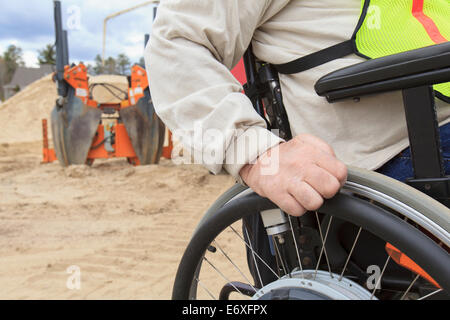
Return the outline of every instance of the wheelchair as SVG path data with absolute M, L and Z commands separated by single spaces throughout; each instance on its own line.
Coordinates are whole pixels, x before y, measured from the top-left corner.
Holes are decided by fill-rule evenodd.
M 352 167 L 348 167 L 348 181 L 335 197 L 326 201 L 319 210 L 297 217 L 287 215 L 268 199 L 261 197 L 245 186 L 237 184 L 221 196 L 208 210 L 196 228 L 180 262 L 173 287 L 172 299 L 188 299 L 321 300 L 405 300 L 450 299 L 450 177 L 445 176 L 432 85 L 450 81 L 450 42 L 441 44 L 367 61 L 331 73 L 321 78 L 315 85 L 316 92 L 331 102 L 343 99 L 357 99 L 362 96 L 395 90 L 402 90 L 414 172 L 414 176 L 404 183 L 375 172 Z M 263 109 L 267 109 L 268 125 L 280 129 L 281 136 L 288 138 L 290 134 L 275 71 L 269 65 L 256 61 L 249 48 L 244 57 L 248 83 L 245 89 L 257 111 L 266 119 Z M 260 219 L 260 230 L 250 230 L 247 222 Z M 262 240 L 269 243 L 268 249 L 258 249 Z

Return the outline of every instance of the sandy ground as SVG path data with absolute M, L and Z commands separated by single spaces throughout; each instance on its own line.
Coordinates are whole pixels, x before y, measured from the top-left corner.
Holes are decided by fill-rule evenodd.
M 64 169 L 58 163 L 42 164 L 42 118 L 49 119 L 56 100 L 56 87 L 49 75 L 30 85 L 0 106 L 0 299 L 169 299 L 178 264 L 195 227 L 208 207 L 225 191 L 235 183 L 227 174 L 212 175 L 203 167 L 196 165 L 177 165 L 164 158 L 160 164 L 134 167 L 122 159 L 96 161 L 93 166 L 72 166 Z M 245 257 L 245 245 L 229 230 L 219 237 L 220 245 L 241 269 L 238 273 L 223 254 L 207 254 L 208 259 L 227 272 L 231 280 L 243 280 L 240 272 L 248 273 Z M 201 275 L 201 282 L 220 289 L 226 281 L 211 267 L 205 266 Z M 80 272 L 80 290 L 69 280 L 78 274 L 68 271 Z M 199 297 L 209 298 L 204 290 Z
M 192 165 L 175 166 L 170 160 L 164 160 L 158 165 L 133 167 L 121 159 L 95 162 L 93 166 L 74 166 L 64 169 L 57 163 L 41 164 L 41 143 L 0 143 L 0 299 L 169 299 L 177 266 L 194 228 L 204 212 L 215 199 L 235 182 L 226 174 L 214 176 L 200 166 Z M 69 275 L 66 269 L 73 265 L 79 267 L 81 274 L 81 290 L 69 290 L 66 285 Z

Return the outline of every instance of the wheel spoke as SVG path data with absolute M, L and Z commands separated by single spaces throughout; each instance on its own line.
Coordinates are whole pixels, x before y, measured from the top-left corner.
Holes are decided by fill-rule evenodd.
M 314 276 L 314 280 L 315 280 L 320 262 L 323 253 L 325 253 L 325 257 L 328 267 L 331 279 L 332 278 L 333 278 L 326 251 L 325 245 L 329 231 L 332 222 L 333 216 L 330 216 L 330 218 L 326 231 L 325 237 L 323 237 L 321 228 L 320 223 L 317 212 L 315 212 L 316 219 L 318 223 L 319 232 L 321 239 L 322 242 L 322 246 L 316 266 Z
M 420 276 L 418 273 L 416 276 L 410 284 L 400 299 L 400 300 L 404 300 L 404 299 L 409 292 L 412 287 L 417 280 Z
M 351 249 L 349 253 L 346 261 L 344 265 L 343 269 L 339 278 L 339 281 L 341 281 L 345 272 L 347 266 L 354 249 L 359 238 L 362 228 L 363 227 L 360 227 L 354 241 Z
M 443 289 L 439 289 L 422 297 L 417 300 L 423 300 L 439 292 L 443 291 Z
M 224 280 L 228 283 L 239 293 L 243 296 L 248 297 L 242 293 L 233 283 L 233 282 L 226 277 L 220 270 L 205 257 L 202 259 L 207 262 Z
M 289 222 L 292 234 L 293 240 L 294 238 L 294 243 L 298 260 L 299 266 L 301 273 L 301 277 L 304 278 L 303 269 L 302 265 L 299 251 L 295 234 L 293 227 L 292 221 L 290 215 L 288 215 Z
M 251 283 L 251 282 L 247 277 L 241 270 L 232 260 L 225 252 L 218 243 L 217 240 L 215 240 L 213 241 L 215 245 L 220 251 L 235 268 L 241 275 L 252 288 L 253 290 L 254 288 L 255 292 L 257 291 L 253 286 Z
M 391 257 L 389 255 L 384 265 L 381 273 L 379 277 L 376 282 L 375 287 L 372 292 L 371 297 L 370 299 L 372 300 L 378 287 L 380 283 L 386 268 Z
M 278 278 L 276 279 L 280 279 L 279 275 L 260 257 L 253 249 L 250 243 L 249 245 L 238 232 L 231 226 L 228 227 L 243 241 L 247 248 L 249 248 L 254 256 L 254 258 L 257 258 Z M 246 233 L 246 234 L 248 238 L 248 232 L 246 228 L 245 229 Z M 257 269 L 256 259 L 255 260 L 255 264 Z
M 244 239 L 243 239 L 246 245 L 250 248 L 252 255 L 252 256 L 257 273 L 261 286 L 264 286 L 257 262 L 256 259 L 256 252 L 254 251 L 250 241 L 249 240 L 248 246 L 247 243 Z M 250 239 L 249 236 L 247 228 L 244 225 L 244 229 L 246 234 L 247 239 Z M 233 231 L 235 231 L 237 235 L 237 233 L 234 229 Z
M 209 296 L 214 300 L 218 300 L 202 282 L 196 277 L 195 278 L 195 279 L 198 285 L 200 285 L 201 288 L 205 291 L 206 291 Z

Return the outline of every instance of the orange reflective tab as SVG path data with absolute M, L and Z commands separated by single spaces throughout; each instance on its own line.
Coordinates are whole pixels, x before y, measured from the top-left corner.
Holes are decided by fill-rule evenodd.
M 424 278 L 437 287 L 441 288 L 435 280 L 430 276 L 419 266 L 411 259 L 399 250 L 389 243 L 386 243 L 385 249 L 390 257 L 399 265 L 419 275 Z

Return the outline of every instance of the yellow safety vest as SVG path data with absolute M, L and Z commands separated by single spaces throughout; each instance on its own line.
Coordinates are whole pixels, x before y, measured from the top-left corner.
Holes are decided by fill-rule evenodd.
M 332 60 L 340 58 L 353 53 L 368 59 L 381 57 L 449 41 L 450 37 L 450 0 L 362 0 L 360 17 L 355 30 L 351 39 L 320 51 L 281 65 L 274 65 L 278 72 L 288 74 L 304 71 Z M 450 103 L 450 82 L 434 85 L 436 96 L 445 101 Z

